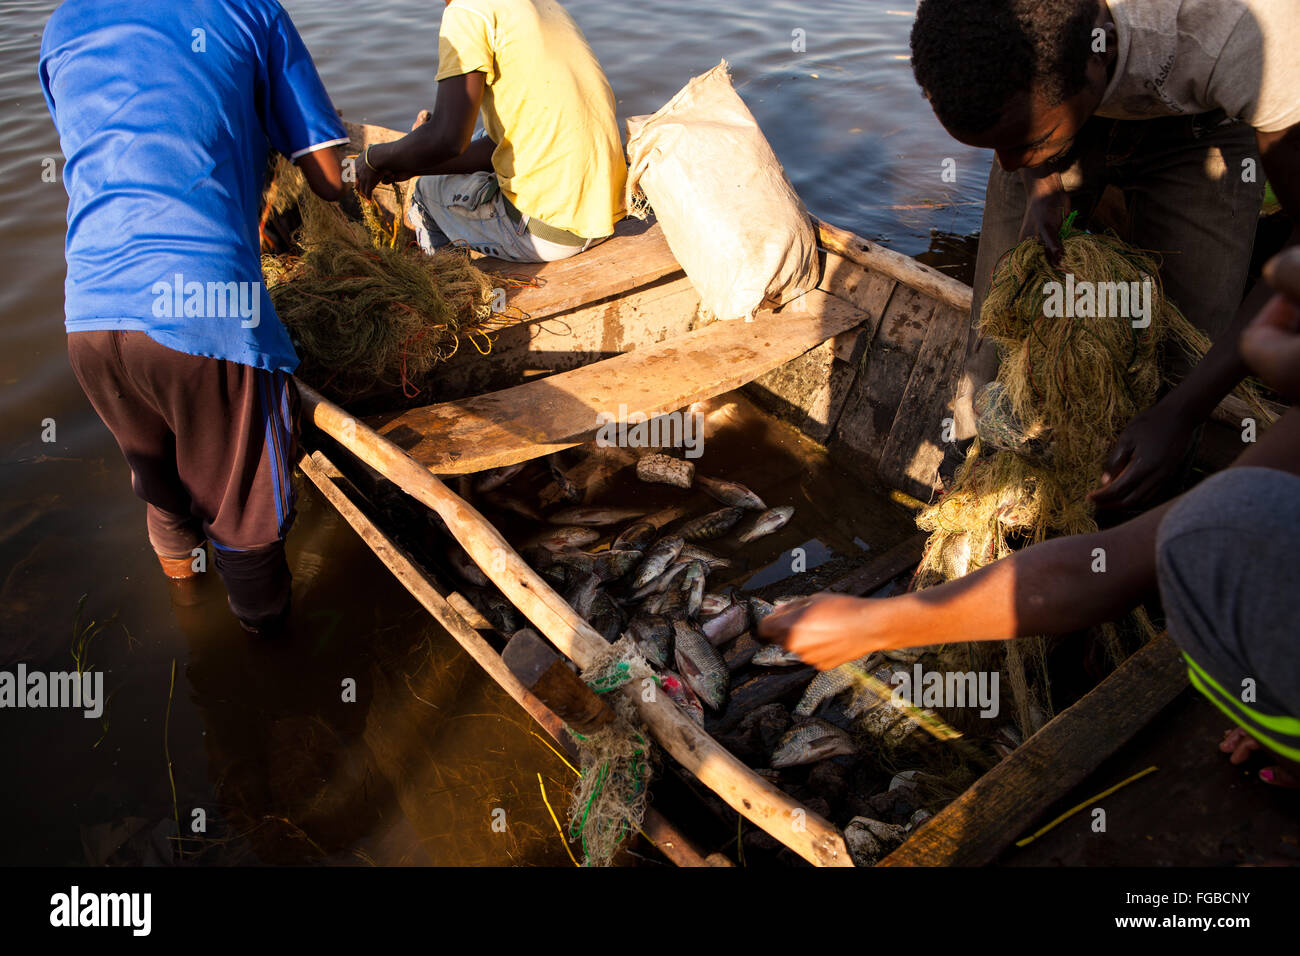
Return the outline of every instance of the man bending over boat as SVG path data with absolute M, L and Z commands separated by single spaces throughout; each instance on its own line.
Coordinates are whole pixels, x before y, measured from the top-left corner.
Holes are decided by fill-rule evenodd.
M 68 0 L 53 13 L 44 32 L 38 73 L 66 160 L 67 218 L 66 324 L 71 365 L 93 407 L 112 432 L 131 469 L 134 492 L 147 503 L 148 536 L 169 578 L 190 578 L 205 538 L 211 542 L 232 610 L 247 630 L 264 634 L 279 629 L 289 613 L 291 576 L 284 556 L 284 538 L 292 521 L 296 394 L 291 378 L 299 360 L 261 281 L 258 223 L 269 146 L 295 161 L 318 196 L 334 201 L 342 190 L 339 163 L 330 147 L 348 138 L 293 23 L 276 0 L 205 0 L 195 3 L 130 0 Z
M 958 141 L 997 152 L 988 183 L 977 259 L 972 324 L 977 320 L 996 264 L 1020 239 L 1039 238 L 1053 262 L 1060 261 L 1062 220 L 1072 208 L 1087 222 L 1108 183 L 1124 191 L 1133 245 L 1160 254 L 1164 288 L 1181 311 L 1216 343 L 1213 349 L 1170 393 L 1129 425 L 1109 455 L 1095 503 L 1128 508 L 1150 498 L 1175 476 L 1201 424 L 1246 374 L 1236 345 L 1240 332 L 1268 296 L 1264 284 L 1242 304 L 1266 174 L 1293 225 L 1300 224 L 1300 62 L 1293 50 L 1300 28 L 1300 3 L 1282 0 L 924 0 L 918 10 L 911 41 L 914 73 L 941 123 Z M 971 332 L 966 371 L 955 407 L 958 439 L 975 435 L 974 394 L 997 373 L 997 352 Z
M 1171 638 L 1183 650 L 1192 683 L 1239 726 L 1226 736 L 1221 748 L 1238 764 L 1262 747 L 1281 760 L 1259 773 L 1266 782 L 1300 787 L 1300 643 L 1297 639 L 1294 595 L 1300 592 L 1300 566 L 1294 547 L 1300 532 L 1300 411 L 1294 406 L 1230 467 L 1170 502 L 1110 530 L 1044 542 L 935 588 L 881 600 L 821 594 L 775 611 L 759 625 L 762 637 L 780 642 L 817 668 L 828 669 L 879 650 L 973 640 L 995 640 L 1080 630 L 1119 616 L 1158 589 Z M 1300 249 L 1290 248 L 1270 262 L 1265 276 L 1282 294 L 1270 300 L 1240 338 L 1240 350 L 1251 370 L 1294 404 L 1300 397 Z M 1106 573 L 1093 573 L 1096 548 L 1108 555 Z M 1246 704 L 1242 691 L 1250 678 L 1257 696 Z
M 423 112 L 410 133 L 396 142 L 368 147 L 357 163 L 357 190 L 368 198 L 376 184 L 418 178 L 408 217 L 425 252 L 459 241 L 482 253 L 513 261 L 551 261 L 572 257 L 611 233 L 624 214 L 626 171 L 610 85 L 579 27 L 556 0 L 447 0 L 439 40 L 438 92 L 434 111 Z M 471 140 L 480 113 L 487 136 Z

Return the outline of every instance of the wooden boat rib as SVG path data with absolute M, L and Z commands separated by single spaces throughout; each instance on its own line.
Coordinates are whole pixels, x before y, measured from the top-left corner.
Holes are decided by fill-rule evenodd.
M 361 422 L 303 386 L 304 410 L 315 426 L 363 463 L 442 516 L 459 542 L 503 592 L 563 654 L 585 667 L 608 645 L 518 557 L 486 520 L 436 479 L 535 458 L 589 439 L 601 413 L 656 415 L 741 386 L 756 400 L 826 447 L 845 465 L 875 473 L 886 486 L 925 500 L 937 490 L 943 426 L 962 366 L 971 288 L 922 264 L 826 223 L 818 223 L 823 271 L 816 291 L 752 321 L 705 324 L 699 314 L 699 301 L 657 226 L 629 220 L 606 242 L 573 259 L 551 264 L 480 263 L 532 283 L 507 290 L 507 304 L 527 317 L 496 334 L 490 358 L 464 351 L 442 366 L 429 405 L 372 416 Z M 990 862 L 1020 831 L 1007 828 L 1009 784 L 1035 780 L 1021 828 L 1145 724 L 1186 682 L 1163 646 L 1117 672 L 1087 698 L 1062 713 L 979 784 L 915 833 L 888 863 Z M 839 831 L 746 767 L 661 696 L 649 706 L 633 694 L 642 718 L 663 748 L 737 811 L 815 865 L 851 865 Z M 396 575 L 468 647 L 474 630 L 447 602 L 456 601 L 414 567 L 380 553 L 393 548 L 378 529 L 348 518 Z M 523 702 L 491 648 L 471 651 L 512 696 Z M 401 135 L 378 127 L 349 126 L 353 150 Z M 326 489 L 328 470 L 307 459 L 308 474 L 348 517 L 342 498 Z M 915 565 L 915 544 L 904 542 L 892 553 Z M 1220 415 L 1239 423 L 1244 410 L 1228 403 Z M 1088 730 L 1094 716 L 1105 714 L 1104 733 Z M 991 795 L 1001 795 L 993 814 L 979 808 Z M 395 214 L 394 193 L 376 195 Z M 1068 773 L 1052 773 L 1052 761 L 1068 763 Z M 547 727 L 544 708 L 528 708 Z

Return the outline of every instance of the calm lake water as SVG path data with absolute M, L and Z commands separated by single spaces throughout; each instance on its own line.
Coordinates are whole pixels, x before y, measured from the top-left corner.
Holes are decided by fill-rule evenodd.
M 294 637 L 276 647 L 251 646 L 230 616 L 216 580 L 181 601 L 160 576 L 120 453 L 78 388 L 67 363 L 62 318 L 64 189 L 41 180 L 46 158 L 62 162 L 36 77 L 40 33 L 56 3 L 14 0 L 0 5 L 0 96 L 7 134 L 0 144 L 0 229 L 6 278 L 0 296 L 0 669 L 67 670 L 79 661 L 103 673 L 111 699 L 102 720 L 56 711 L 0 711 L 0 863 L 148 862 L 167 858 L 176 817 L 187 834 L 195 818 L 206 820 L 206 841 L 188 843 L 187 859 L 203 862 L 460 863 L 564 863 L 567 859 L 541 798 L 538 777 L 562 814 L 570 772 L 533 736 L 533 724 L 445 637 L 324 503 L 304 491 L 289 550 L 296 577 Z M 816 5 L 750 0 L 701 9 L 694 2 L 570 0 L 567 6 L 589 37 L 618 97 L 620 117 L 653 112 L 689 79 L 727 58 L 739 88 L 812 213 L 907 253 L 923 254 L 966 279 L 990 157 L 948 140 L 914 86 L 906 56 L 910 4 L 833 0 Z M 388 0 L 361 6 L 336 0 L 285 0 L 339 108 L 352 119 L 400 127 L 433 101 L 440 3 Z M 830 483 L 791 482 L 788 499 L 827 519 Z M 359 686 L 359 704 L 342 702 L 340 688 L 349 677 Z M 957 161 L 957 183 L 941 182 L 944 159 Z M 490 813 L 506 811 L 506 832 L 492 832 Z

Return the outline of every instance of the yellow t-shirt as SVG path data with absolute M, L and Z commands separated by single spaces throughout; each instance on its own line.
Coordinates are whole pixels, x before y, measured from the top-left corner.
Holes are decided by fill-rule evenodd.
M 617 125 L 614 95 L 601 67 L 577 24 L 556 0 L 454 0 L 444 11 L 440 34 L 437 80 L 483 71 L 486 85 L 481 113 L 486 132 L 497 145 L 492 161 L 503 193 L 523 214 L 589 239 L 607 236 L 624 213 L 624 192 L 627 170 Z

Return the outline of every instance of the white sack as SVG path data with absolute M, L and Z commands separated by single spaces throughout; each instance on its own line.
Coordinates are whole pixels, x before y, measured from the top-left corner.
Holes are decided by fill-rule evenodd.
M 671 249 L 699 293 L 704 311 L 720 319 L 750 318 L 764 303 L 775 306 L 815 287 L 818 277 L 816 237 L 808 214 L 754 118 L 732 86 L 725 59 L 716 68 L 693 79 L 653 116 L 628 119 L 628 209 L 652 208 Z

